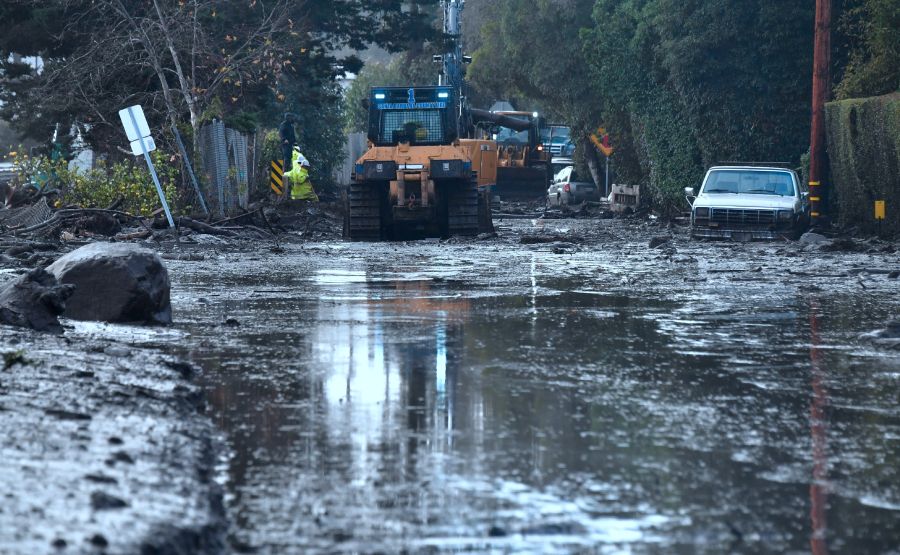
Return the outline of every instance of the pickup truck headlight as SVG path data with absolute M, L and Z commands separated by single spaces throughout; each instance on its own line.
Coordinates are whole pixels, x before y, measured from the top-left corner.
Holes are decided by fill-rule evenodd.
M 781 222 L 786 222 L 791 220 L 793 216 L 793 211 L 787 210 L 779 210 L 777 214 L 778 220 Z
M 709 208 L 707 207 L 699 207 L 694 210 L 694 217 L 697 218 L 708 218 L 709 216 Z

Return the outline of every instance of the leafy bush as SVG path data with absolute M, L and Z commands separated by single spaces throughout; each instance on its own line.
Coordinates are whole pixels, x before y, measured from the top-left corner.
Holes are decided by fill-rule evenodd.
M 839 20 L 839 30 L 847 37 L 850 48 L 842 45 L 849 55 L 848 63 L 844 75 L 835 91 L 837 99 L 845 99 L 857 97 L 867 97 L 891 93 L 900 89 L 900 4 L 895 0 L 845 0 L 845 9 Z
M 58 189 L 60 205 L 74 205 L 90 208 L 106 208 L 122 197 L 123 203 L 119 209 L 133 214 L 148 216 L 161 206 L 152 178 L 143 160 L 128 160 L 109 164 L 103 160 L 98 161 L 96 167 L 88 171 L 69 169 L 68 164 L 64 159 L 52 160 L 46 157 L 31 157 L 18 155 L 14 158 L 19 180 L 23 183 L 30 183 L 46 190 Z M 177 181 L 179 174 L 178 166 L 162 152 L 156 150 L 152 155 L 157 174 L 170 205 L 177 204 Z

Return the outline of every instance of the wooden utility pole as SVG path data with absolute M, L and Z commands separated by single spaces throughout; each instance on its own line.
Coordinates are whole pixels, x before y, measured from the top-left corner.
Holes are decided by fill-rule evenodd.
M 826 163 L 826 147 L 825 104 L 828 100 L 830 87 L 831 0 L 816 0 L 812 113 L 810 155 L 809 192 L 812 225 L 819 223 L 824 214 L 823 193 L 825 186 L 824 180 L 827 172 Z

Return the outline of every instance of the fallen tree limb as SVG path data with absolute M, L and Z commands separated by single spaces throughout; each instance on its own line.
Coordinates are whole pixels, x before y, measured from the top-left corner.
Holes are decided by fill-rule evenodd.
M 261 208 L 254 211 L 248 212 L 235 216 L 228 218 L 222 219 L 211 224 L 214 226 L 220 226 L 224 224 L 239 220 L 243 218 L 250 217 L 253 223 L 252 216 L 258 212 L 261 212 Z
M 215 227 L 205 223 L 197 221 L 187 217 L 181 216 L 177 221 L 178 225 L 203 233 L 213 235 L 219 235 L 233 237 L 235 234 L 231 231 Z
M 123 241 L 128 241 L 140 239 L 146 239 L 152 236 L 152 230 L 147 229 L 140 231 L 131 233 L 123 234 L 119 234 L 115 236 L 116 240 Z

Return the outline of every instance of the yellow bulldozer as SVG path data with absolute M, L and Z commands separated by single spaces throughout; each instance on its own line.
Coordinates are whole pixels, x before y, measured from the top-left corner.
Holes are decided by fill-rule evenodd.
M 472 235 L 493 230 L 488 192 L 497 180 L 498 150 L 495 141 L 461 138 L 462 116 L 458 97 L 453 88 L 444 86 L 406 88 L 400 87 L 373 88 L 370 92 L 368 131 L 369 150 L 357 161 L 348 196 L 346 234 L 353 240 L 373 240 Z

